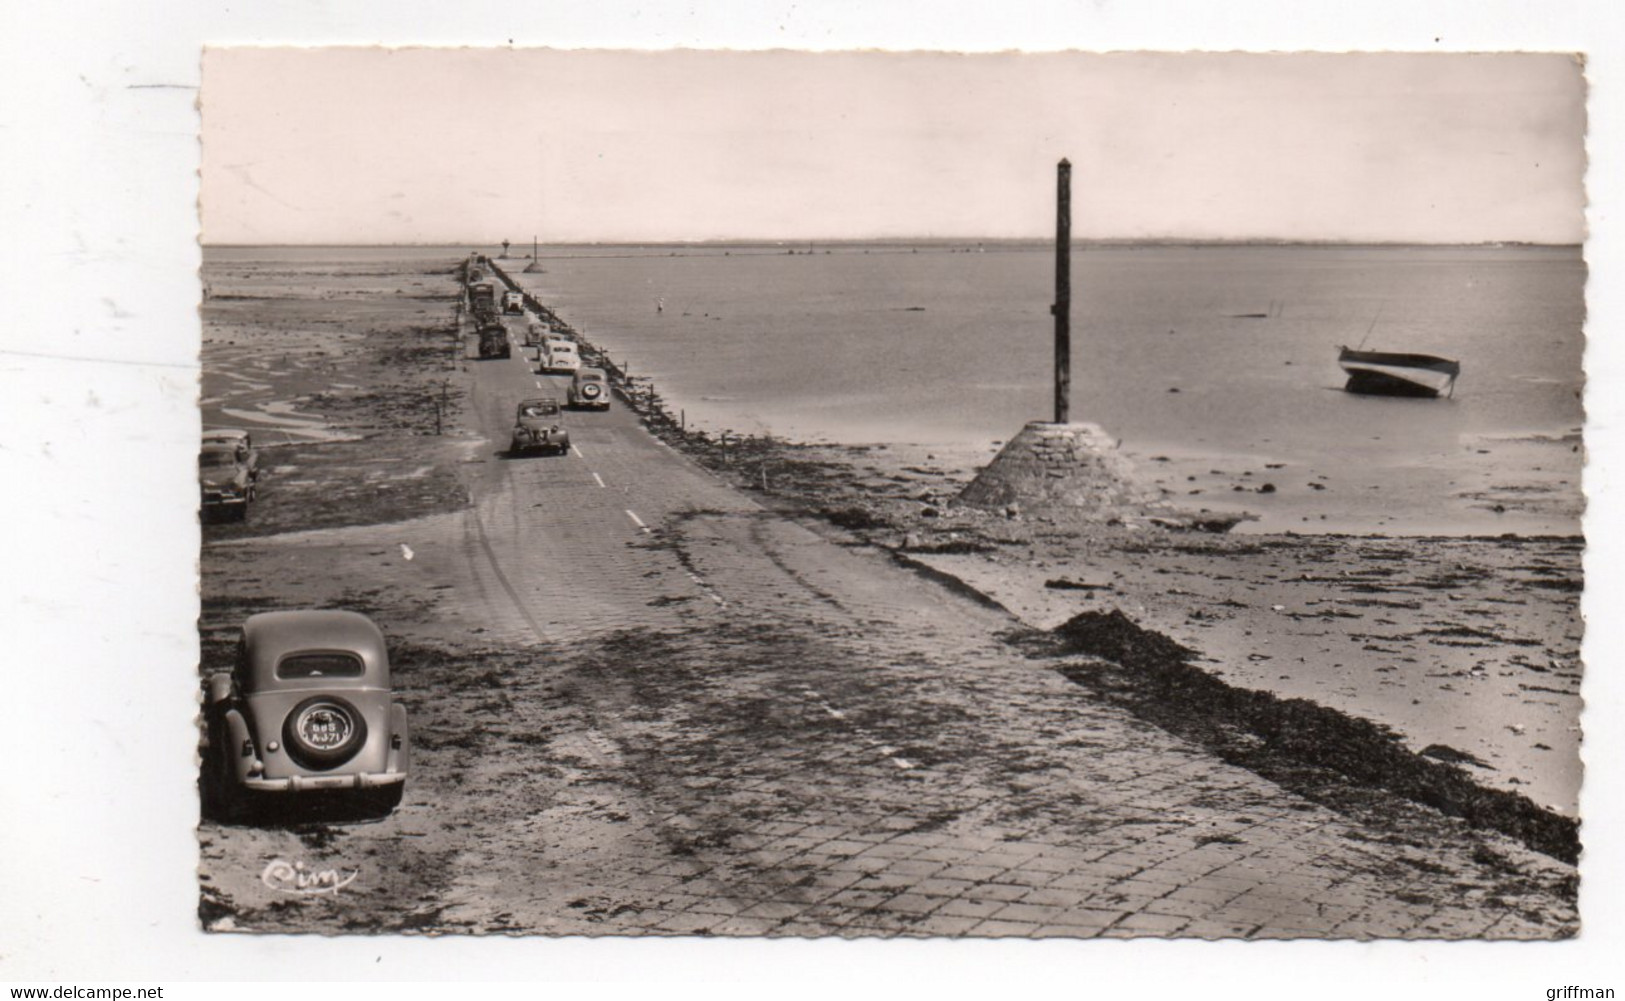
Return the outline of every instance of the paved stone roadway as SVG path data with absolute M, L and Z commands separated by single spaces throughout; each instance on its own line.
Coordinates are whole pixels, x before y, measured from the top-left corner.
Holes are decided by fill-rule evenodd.
M 567 414 L 578 455 L 509 461 L 501 455 L 515 400 L 544 384 L 562 398 L 563 382 L 533 375 L 518 358 L 474 365 L 476 417 L 489 440 L 470 450 L 475 503 L 468 512 L 398 525 L 320 532 L 250 546 L 261 581 L 289 574 L 330 580 L 334 598 L 368 586 L 433 598 L 426 616 L 393 632 L 442 636 L 449 621 L 492 648 L 536 650 L 536 673 L 507 679 L 480 768 L 451 782 L 426 752 L 403 807 L 385 823 L 354 828 L 325 858 L 334 865 L 401 865 L 439 842 L 437 887 L 375 887 L 414 928 L 583 934 L 1109 936 L 1551 937 L 1573 930 L 1575 909 L 1554 887 L 1573 871 L 1503 838 L 1452 827 L 1426 841 L 1335 814 L 1089 697 L 1042 661 L 1029 660 L 998 639 L 1014 622 L 894 565 L 882 554 L 842 547 L 762 510 L 641 431 L 629 413 Z M 205 827 L 204 879 L 250 916 L 273 899 L 253 878 L 264 859 L 305 849 L 288 833 Z M 261 916 L 264 927 L 364 927 L 364 904 L 353 898 L 300 901 L 297 918 Z M 626 630 L 640 630 L 626 657 L 592 660 L 590 650 Z M 659 650 L 662 672 L 640 673 L 636 652 Z M 418 734 L 433 714 L 413 705 Z

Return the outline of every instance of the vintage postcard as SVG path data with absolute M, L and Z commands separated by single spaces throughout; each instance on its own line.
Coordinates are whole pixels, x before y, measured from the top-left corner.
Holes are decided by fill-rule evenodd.
M 202 347 L 199 920 L 206 931 L 589 936 L 1556 940 L 1579 932 L 1587 83 L 1583 59 L 1566 54 L 920 53 L 210 47 L 201 90 Z

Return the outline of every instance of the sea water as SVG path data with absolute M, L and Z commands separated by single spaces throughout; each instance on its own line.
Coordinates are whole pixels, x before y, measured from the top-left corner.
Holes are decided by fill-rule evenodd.
M 1170 500 L 1187 508 L 1250 513 L 1250 530 L 1352 531 L 1421 534 L 1575 534 L 1579 532 L 1585 265 L 1578 247 L 1110 246 L 1078 245 L 1072 254 L 1072 420 L 1099 423 Z M 1054 256 L 1045 244 L 975 243 L 541 247 L 541 273 L 523 273 L 527 248 L 512 247 L 506 269 L 635 374 L 651 377 L 668 403 L 696 427 L 831 443 L 924 443 L 948 454 L 989 456 L 1027 421 L 1052 419 Z M 1451 399 L 1421 400 L 1348 395 L 1335 357 L 1341 344 L 1459 358 L 1463 372 Z M 301 268 L 461 260 L 469 247 L 208 248 L 204 265 Z
M 1576 247 L 1089 246 L 1073 250 L 1071 419 L 1098 423 L 1176 501 L 1188 507 L 1253 513 L 1255 530 L 1370 531 L 1431 534 L 1573 534 L 1579 532 L 1585 266 Z M 668 401 L 698 426 L 830 442 L 901 442 L 994 448 L 1028 421 L 1052 419 L 1054 257 L 1048 246 L 936 244 L 919 246 L 543 248 L 543 274 L 523 275 L 525 283 L 636 373 L 652 377 Z M 1336 351 L 1341 344 L 1459 358 L 1463 374 L 1449 400 L 1400 399 L 1345 394 Z

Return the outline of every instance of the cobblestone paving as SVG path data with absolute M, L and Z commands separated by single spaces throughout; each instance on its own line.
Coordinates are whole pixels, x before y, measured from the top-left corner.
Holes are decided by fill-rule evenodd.
M 205 559 L 205 583 L 252 602 L 297 579 L 309 594 L 352 601 L 369 595 L 394 610 L 391 636 L 517 652 L 529 660 L 478 689 L 469 677 L 414 696 L 414 740 L 425 740 L 406 804 L 386 822 L 351 829 L 317 854 L 336 865 L 435 869 L 433 886 L 378 884 L 373 899 L 343 898 L 276 911 L 252 878 L 263 859 L 296 844 L 297 833 L 205 828 L 205 883 L 237 909 L 239 927 L 613 934 L 1553 938 L 1574 931 L 1573 870 L 1508 840 L 1446 821 L 1364 823 L 1312 803 L 1088 696 L 1000 638 L 1016 625 L 1007 615 L 941 589 L 875 552 L 845 548 L 751 503 L 638 430 L 625 412 L 568 416 L 579 454 L 516 461 L 499 455 L 512 400 L 533 386 L 518 362 L 482 370 L 476 409 L 493 446 L 475 450 L 467 467 L 475 503 L 467 512 L 390 526 L 320 532 L 228 547 Z M 459 700 L 483 721 L 469 749 L 437 747 L 434 724 Z

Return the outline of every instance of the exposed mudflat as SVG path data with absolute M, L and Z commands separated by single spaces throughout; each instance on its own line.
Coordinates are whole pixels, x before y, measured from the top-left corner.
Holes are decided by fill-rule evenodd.
M 1580 660 L 1583 539 L 1244 534 L 1166 529 L 1171 512 L 1146 509 L 1091 523 L 961 507 L 953 499 L 989 455 L 908 445 L 806 446 L 758 438 L 723 446 L 690 434 L 684 445 L 710 467 L 765 499 L 888 547 L 963 581 L 1038 629 L 1051 629 L 1082 611 L 1117 611 L 1191 649 L 1203 669 L 1233 685 L 1311 701 L 1390 727 L 1415 751 L 1463 765 L 1481 785 L 1524 794 L 1540 807 L 1574 818 L 1580 789 Z

